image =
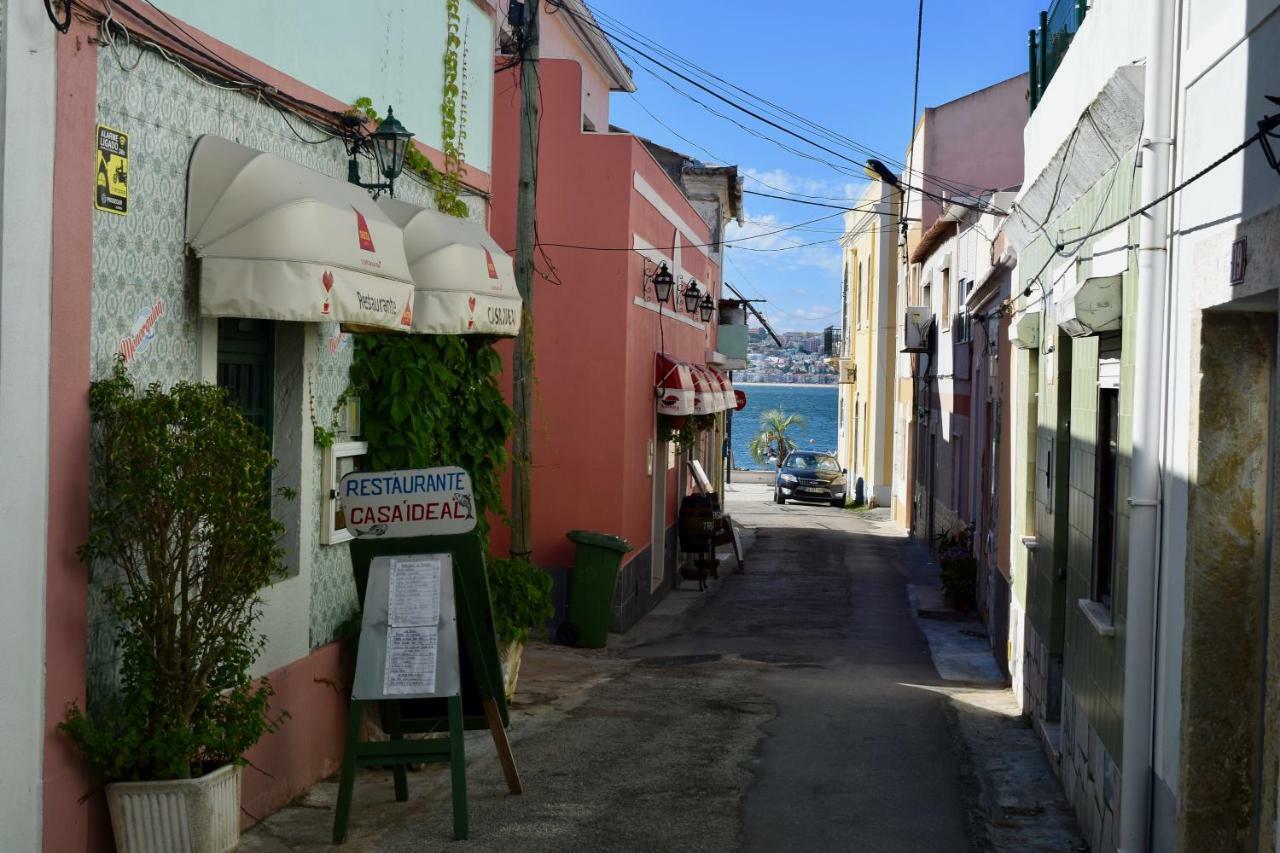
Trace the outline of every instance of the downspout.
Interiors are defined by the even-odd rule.
[[[1139,223],[1132,443],[1129,543],[1125,623],[1125,664],[1120,831],[1119,853],[1148,853],[1150,846],[1156,633],[1156,613],[1160,533],[1162,414],[1164,378],[1163,356],[1168,276],[1169,210],[1165,200],[1142,215]],[[1167,193],[1171,183],[1175,25],[1182,3],[1150,2],[1148,45],[1146,61],[1140,207]]]

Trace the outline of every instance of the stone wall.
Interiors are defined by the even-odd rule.
[[[1060,776],[1065,791],[1092,853],[1115,853],[1119,840],[1120,776],[1119,768],[1106,749],[1098,732],[1091,724],[1082,704],[1066,683],[1063,688],[1062,704]],[[1218,848],[1204,847],[1187,849],[1209,850]]]

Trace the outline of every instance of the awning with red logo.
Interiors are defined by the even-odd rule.
[[[363,189],[325,176],[295,163],[210,134],[198,138],[189,161],[187,180],[186,240],[201,260],[199,293],[201,314],[212,317],[236,317],[310,322],[335,321],[354,328],[407,331],[413,327],[414,290],[401,231]]]
[[[695,388],[691,365],[661,353],[657,353],[655,359],[655,392],[657,413],[670,416],[681,417],[695,414]]]
[[[474,334],[514,336],[519,332],[522,314],[522,301],[516,285],[512,260],[480,224],[391,198],[382,198],[377,205],[403,230],[406,255],[415,286],[413,332],[432,334]]]

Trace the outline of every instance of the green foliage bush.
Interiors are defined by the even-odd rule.
[[[73,703],[61,728],[75,741],[92,769],[106,781],[185,779],[226,763],[241,762],[243,753],[284,718],[271,718],[268,706],[273,690],[265,680],[255,683],[247,673],[266,642],[254,629],[261,607],[260,589],[284,573],[279,539],[284,527],[270,515],[272,458],[262,432],[245,421],[220,387],[182,382],[165,392],[157,383],[138,390],[119,361],[110,377],[92,383],[90,393],[94,471],[89,537],[79,552],[84,561],[114,568],[122,579],[104,590],[116,621],[121,660],[119,695],[94,706],[90,715]]]
[[[528,561],[520,558],[488,560],[488,576],[494,607],[495,631],[501,643],[526,642],[531,632],[542,628],[555,614],[551,596],[552,582],[551,576]]]

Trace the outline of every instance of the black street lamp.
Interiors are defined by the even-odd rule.
[[[712,315],[716,309],[710,293],[707,293],[702,299],[699,305],[699,310],[701,319],[704,323],[710,321]]]
[[[699,303],[702,295],[696,280],[690,280],[689,284],[684,291],[683,298],[684,306],[687,313],[693,314],[698,311]]]
[[[661,262],[652,277],[652,282],[656,300],[660,303],[666,303],[671,293],[672,288],[674,284],[674,279],[665,262]]]
[[[392,107],[388,107],[387,116],[379,124],[374,132],[366,136],[357,135],[351,144],[348,174],[349,182],[373,192],[375,199],[384,190],[394,195],[394,182],[403,171],[412,135],[394,116]],[[365,183],[360,178],[358,158],[362,148],[370,148],[380,175],[385,178],[385,182]]]

